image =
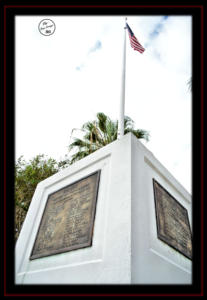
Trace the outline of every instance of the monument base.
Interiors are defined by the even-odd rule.
[[[190,230],[191,222],[191,196],[138,139],[130,133],[122,138],[106,146],[38,184],[16,245],[15,254],[15,278],[16,284],[192,284],[191,270],[192,264],[191,234]],[[96,172],[100,174],[96,194],[91,193],[85,194],[84,187],[80,189],[81,180]],[[74,220],[76,214],[71,212],[78,201],[81,215]],[[50,202],[61,200],[66,204],[62,205]],[[57,226],[49,218],[51,214],[55,218]],[[45,233],[53,223],[54,227],[49,233]],[[80,247],[82,240],[87,242],[84,247]],[[58,191],[62,191],[60,194],[62,198],[58,198]],[[87,199],[88,205],[84,203],[83,199]],[[68,237],[64,242],[60,239]],[[81,197],[77,196],[81,190]],[[66,186],[68,192],[64,193]],[[51,242],[53,237],[55,243]],[[76,187],[75,183],[80,183]]]

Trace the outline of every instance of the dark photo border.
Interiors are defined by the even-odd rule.
[[[3,186],[2,204],[3,236],[3,266],[2,270],[3,286],[2,290],[5,296],[110,296],[203,296],[204,290],[204,220],[203,216],[204,208],[204,181],[203,177],[204,167],[204,140],[204,112],[204,66],[204,5],[193,3],[184,5],[179,2],[176,4],[161,4],[113,5],[84,5],[79,4],[75,5],[65,4],[61,1],[54,4],[45,4],[44,0],[38,1],[17,1],[1,1],[1,15],[0,15],[2,34],[1,34],[3,49],[2,62],[5,66],[2,70],[3,79],[2,99],[1,108],[2,116],[1,120],[2,124],[3,148],[4,152],[3,159],[3,175],[4,179]],[[15,247],[14,236],[14,190],[15,134],[15,30],[14,18],[19,15],[41,15],[45,17],[52,15],[129,15],[191,15],[193,19],[193,61],[192,59],[193,73],[192,130],[193,149],[192,166],[193,244],[194,253],[193,266],[193,281],[192,285],[84,285],[14,285],[14,270],[15,262],[14,251]]]

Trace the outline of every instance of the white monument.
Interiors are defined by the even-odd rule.
[[[106,146],[38,184],[16,245],[15,256],[15,278],[16,284],[179,284],[192,284],[191,213],[191,196],[141,142],[130,133],[122,138]]]

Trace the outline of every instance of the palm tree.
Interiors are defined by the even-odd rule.
[[[84,133],[83,139],[78,138],[74,138],[74,142],[69,145],[69,151],[73,149],[77,149],[78,151],[72,155],[70,162],[71,164],[79,160],[101,148],[106,145],[116,140],[118,131],[118,121],[113,121],[107,116],[103,113],[97,113],[97,119],[91,122],[88,122],[83,125],[81,129]],[[134,129],[134,121],[129,117],[125,116],[124,123],[124,134],[131,132],[139,139],[145,139],[147,142],[149,139],[149,134],[147,131],[140,129]]]

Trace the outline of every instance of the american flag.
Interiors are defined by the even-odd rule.
[[[131,46],[133,49],[139,51],[141,53],[142,53],[146,50],[143,47],[138,41],[131,29],[127,23],[126,22],[126,27],[128,30],[129,37]]]

